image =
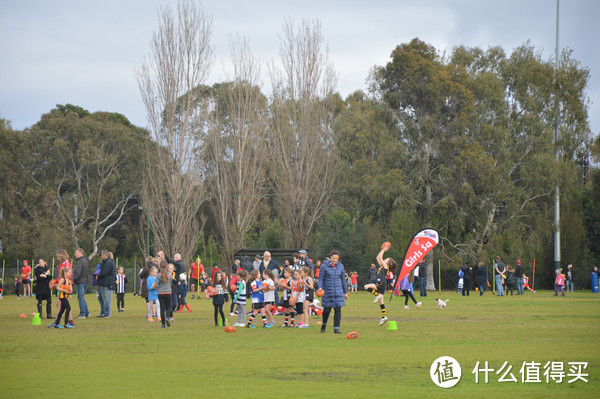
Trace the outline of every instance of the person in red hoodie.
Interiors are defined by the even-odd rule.
[[[192,263],[188,271],[188,279],[191,285],[192,298],[194,300],[197,286],[199,287],[199,281],[201,277],[202,273],[204,273],[204,267],[201,261],[200,257],[198,257],[196,262]],[[199,290],[198,292],[198,299],[200,299]]]
[[[221,270],[218,265],[218,263],[214,263],[213,266],[211,273],[211,283],[214,279],[215,275],[217,272],[221,272]]]

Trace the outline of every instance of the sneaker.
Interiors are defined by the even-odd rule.
[[[171,324],[168,320],[166,324],[167,324],[167,327],[170,327],[171,325]]]
[[[47,327],[50,328],[55,328],[57,324],[55,323],[57,322],[53,322],[52,324]]]
[[[193,293],[191,299],[195,299],[195,295]]]
[[[57,324],[53,327],[59,329],[63,329],[66,327],[61,326],[63,325]]]
[[[106,317],[106,316],[102,314],[97,316],[95,317],[97,318],[102,318]]]
[[[341,332],[339,328],[340,327],[334,327],[334,333],[337,334],[341,334]]]
[[[74,324],[68,324],[63,327],[68,328],[70,329],[75,328]]]
[[[77,315],[79,316],[75,317],[75,319],[84,319],[87,317],[83,315]]]
[[[288,328],[289,326],[285,324],[283,324],[279,326],[281,327],[279,328]]]
[[[380,321],[378,325],[380,326],[384,324],[388,319],[387,317],[382,317],[380,320]]]
[[[231,316],[235,316],[235,313],[232,312],[228,315]]]
[[[90,318],[91,315],[92,314],[88,313],[84,316],[86,316],[86,318]]]
[[[409,310],[409,308],[406,304],[404,307],[404,310]]]
[[[417,302],[416,305],[417,309],[419,309],[422,304],[422,302]]]
[[[267,323],[262,327],[267,328],[274,328],[268,323]]]
[[[373,303],[377,303],[383,296],[382,294],[378,294],[375,298],[373,302]]]
[[[309,328],[309,325],[304,324],[300,326],[298,327],[300,328]]]
[[[326,329],[326,325],[322,325],[320,331],[321,333],[325,333]]]
[[[166,327],[165,324],[162,324],[161,328],[165,328]]]
[[[150,322],[154,322],[154,319],[151,317],[150,316],[147,320]]]
[[[253,325],[252,324],[248,325],[245,327],[253,329],[257,328]]]

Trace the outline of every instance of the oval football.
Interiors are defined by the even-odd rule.
[[[236,332],[236,328],[233,326],[227,326],[224,328],[225,332],[230,332],[228,333]]]
[[[354,332],[349,332],[347,335],[347,339],[354,339],[358,338],[359,335],[358,332],[352,331]]]

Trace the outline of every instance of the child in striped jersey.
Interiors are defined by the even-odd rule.
[[[300,327],[305,328],[309,328],[309,324],[310,306],[314,298],[314,281],[312,271],[309,267],[306,266],[301,269],[301,274],[304,285],[305,297],[303,305],[304,317],[304,324]]]
[[[274,279],[275,277],[272,271],[266,268],[263,273],[263,283],[265,310],[267,320],[267,324],[269,324],[272,328],[275,324],[271,310],[271,306],[275,306],[275,286]]]
[[[124,311],[124,300],[126,284],[128,281],[126,276],[124,273],[124,268],[121,266],[119,266],[117,273],[115,282],[116,286],[117,304],[118,312]]]
[[[246,298],[248,274],[247,271],[242,269],[237,271],[236,275],[238,280],[236,292],[233,301],[237,306],[237,323],[233,326],[240,327],[245,327],[246,309]]]
[[[292,284],[293,280],[291,278],[292,272],[292,268],[288,266],[283,270],[284,278],[280,280],[280,286],[283,290],[282,299],[282,305],[284,309],[284,313],[285,319],[284,323],[279,327],[287,327],[294,326],[294,311],[289,301],[292,295]],[[291,315],[291,324],[288,324],[290,320]]]
[[[253,310],[252,314],[249,318],[247,325],[248,328],[255,328],[252,324],[253,320],[260,311],[264,328],[272,328],[271,324],[267,325],[266,318],[266,313],[264,307],[264,291],[259,270],[253,270],[250,275],[252,296],[252,306]]]

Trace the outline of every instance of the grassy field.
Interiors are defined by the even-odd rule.
[[[155,398],[173,394],[179,397],[233,397],[248,398],[271,397],[331,398],[416,397],[420,398],[445,397],[585,398],[598,397],[600,376],[600,295],[584,292],[557,298],[547,291],[535,295],[496,297],[490,295],[463,297],[446,291],[441,297],[450,299],[446,311],[437,310],[433,301],[438,293],[429,293],[420,309],[402,310],[402,299],[394,298],[387,314],[400,328],[394,332],[378,326],[379,308],[366,293],[353,294],[343,310],[342,335],[320,333],[315,316],[309,329],[240,329],[234,334],[213,326],[211,300],[189,300],[194,312],[178,314],[171,328],[161,329],[159,324],[145,321],[145,305],[142,299],[126,294],[126,312],[114,313],[110,319],[89,319],[77,321],[73,330],[48,329],[46,319],[41,326],[31,326],[36,299],[6,296],[0,302],[0,398],[71,397],[94,398]],[[520,369],[524,361],[541,363],[540,374],[546,361],[563,362],[568,373],[568,362],[588,361],[588,382],[546,383],[543,374],[541,383],[521,383]],[[432,382],[429,371],[434,360],[443,355],[452,356],[462,365],[462,379],[455,387],[443,390]],[[489,384],[476,383],[472,371],[477,361],[487,361],[495,371],[507,360],[518,382],[499,383],[497,374],[491,372]],[[93,315],[99,314],[99,305],[94,295],[85,295]],[[346,332],[359,331],[359,339],[346,340]],[[76,297],[70,303],[78,310]],[[22,313],[28,314],[26,319],[17,317]]]

